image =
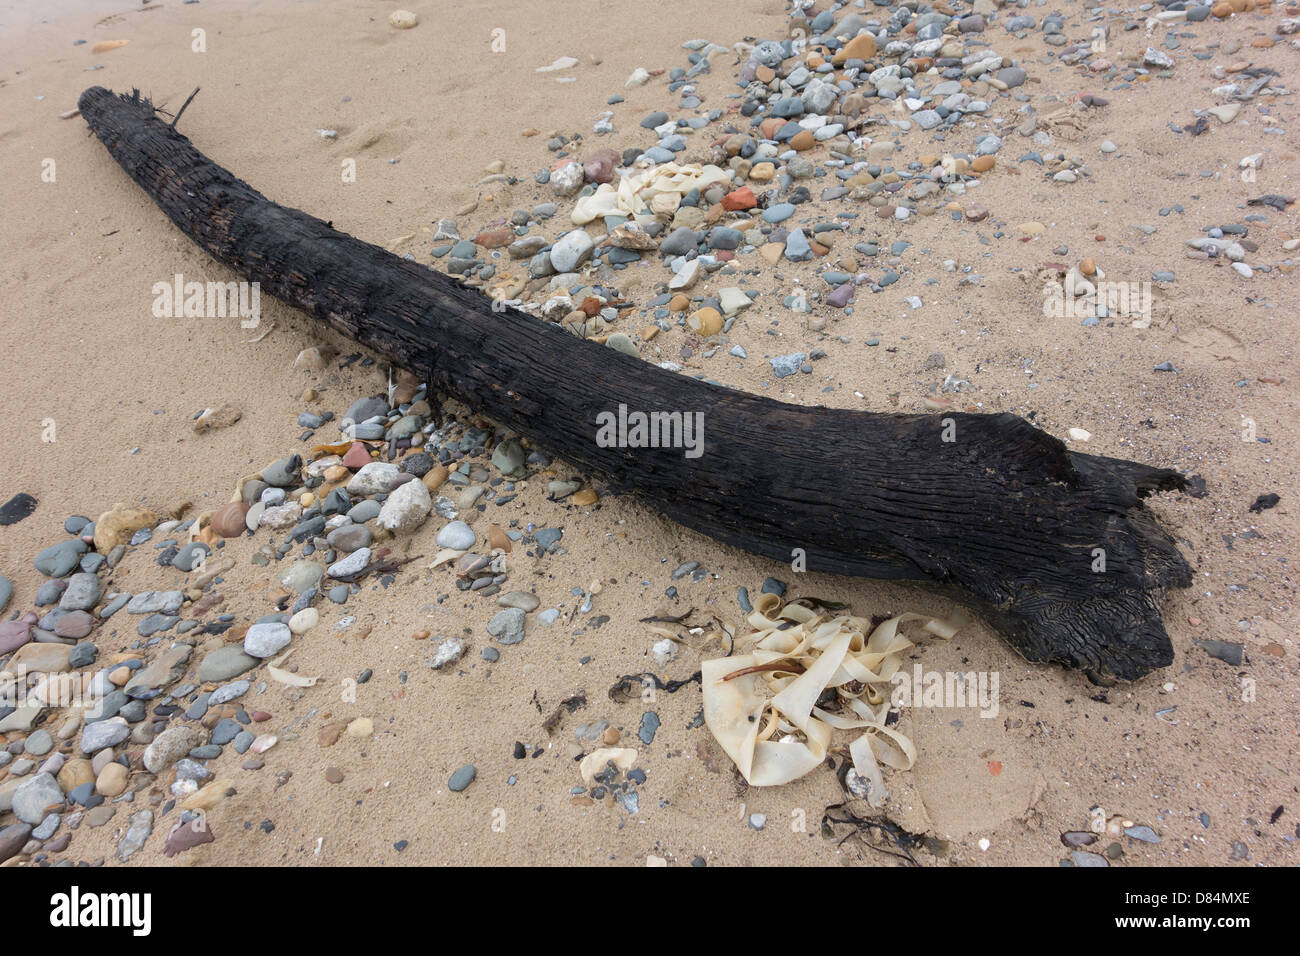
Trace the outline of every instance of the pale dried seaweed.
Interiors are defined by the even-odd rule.
[[[889,685],[914,643],[899,632],[903,624],[915,621],[929,634],[949,639],[957,629],[955,624],[911,612],[875,624],[858,616],[821,614],[802,603],[783,604],[777,595],[764,594],[747,619],[756,632],[749,636],[752,652],[703,662],[701,668],[705,723],[749,784],[774,787],[807,775],[827,758],[833,730],[862,731],[847,748],[856,772],[870,784],[868,802],[878,808],[886,795],[880,765],[909,770],[917,758],[914,744],[890,719]]]

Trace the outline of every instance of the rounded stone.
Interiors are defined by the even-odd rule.
[[[436,541],[439,547],[462,551],[466,551],[475,546],[477,537],[474,531],[463,521],[452,521],[439,531]]]
[[[275,655],[290,643],[292,636],[290,628],[282,623],[267,622],[252,625],[246,633],[243,648],[248,655],[258,658],[267,658]]]
[[[233,538],[240,537],[247,529],[247,516],[250,506],[241,501],[235,501],[227,504],[218,509],[213,515],[210,521],[210,526],[214,532],[224,538]]]
[[[476,768],[471,764],[466,764],[453,773],[449,779],[448,784],[449,789],[454,792],[462,792],[472,783],[476,776]]]
[[[316,626],[319,622],[319,613],[315,608],[307,607],[294,614],[290,619],[288,623],[289,630],[296,635],[301,635]]]
[[[35,756],[42,756],[48,753],[53,747],[53,740],[51,734],[42,728],[31,734],[26,740],[24,748],[26,753]]]
[[[100,772],[95,782],[95,788],[97,793],[109,798],[117,797],[125,791],[129,777],[128,769],[118,762],[109,762]]]

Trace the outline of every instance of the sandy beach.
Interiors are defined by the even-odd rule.
[[[48,639],[115,687],[170,654],[176,665],[110,743],[88,753],[77,707],[0,712],[0,858],[6,867],[72,860],[119,866],[565,865],[1284,866],[1296,863],[1297,674],[1294,492],[1297,486],[1296,299],[1298,7],[1276,2],[1189,22],[1130,5],[1105,14],[1079,3],[923,5],[943,42],[1001,57],[995,68],[945,77],[915,24],[873,44],[867,67],[846,69],[820,39],[851,14],[884,31],[897,6],[661,3],[407,3],[416,25],[393,26],[394,4],[250,0],[132,5],[79,0],[0,8],[0,200],[6,213],[1,399],[10,438],[0,502],[30,494],[35,509],[0,529],[1,618],[42,622],[0,661]],[[1013,412],[1076,449],[1197,475],[1205,494],[1160,494],[1146,504],[1193,568],[1194,582],[1161,600],[1175,661],[1138,681],[1097,687],[1077,671],[1029,662],[957,598],[907,584],[798,571],[693,533],[530,444],[518,469],[501,468],[506,442],[459,402],[409,425],[462,450],[413,481],[454,506],[480,552],[513,530],[504,581],[486,592],[458,587],[455,561],[431,568],[450,518],[426,506],[417,527],[373,536],[409,564],[344,585],[325,579],[292,641],[242,672],[204,681],[199,663],[302,599],[281,577],[299,561],[323,568],[347,556],[318,530],[288,548],[290,528],[359,470],[343,461],[286,524],[208,541],[215,581],[164,560],[204,535],[191,522],[230,503],[241,479],[340,438],[339,421],[362,399],[391,395],[391,370],[347,338],[266,294],[255,328],[234,317],[157,317],[157,283],[239,280],[174,227],[72,112],[87,87],[140,92],[173,114],[199,88],[176,126],[198,149],[272,200],[443,273],[475,242],[465,276],[486,293],[505,285],[532,315],[565,290],[529,264],[576,228],[603,242],[606,221],[573,222],[582,194],[556,188],[564,164],[610,148],[613,185],[634,171],[622,161],[659,148],[681,164],[721,163],[729,196],[748,188],[753,208],[697,198],[700,217],[660,211],[656,240],[622,269],[585,251],[571,303],[550,307],[566,323],[596,287],[627,303],[591,334],[623,333],[642,360],[779,401],[868,412]],[[828,765],[781,786],[750,786],[702,721],[701,687],[610,694],[621,677],[649,672],[681,682],[726,650],[710,631],[750,632],[737,589],[756,601],[768,578],[873,620],[907,612],[963,622],[952,639],[912,637],[902,671],[997,674],[996,708],[906,707],[899,723],[917,750],[911,770],[886,769],[883,807],[854,799]],[[33,560],[121,503],[171,523],[116,555],[48,575]],[[1139,311],[1048,315],[1044,282],[1103,282],[1133,291]],[[182,594],[163,631],[141,635],[142,613],[101,613],[116,595]],[[604,745],[634,749],[636,774],[601,787],[582,780],[580,760]],[[685,223],[696,234],[684,259],[709,259],[673,303],[671,256],[656,248]],[[75,572],[96,578],[83,634],[50,615]],[[805,140],[773,146],[758,123],[802,96]],[[156,773],[145,766],[152,741],[179,726],[190,743]],[[175,851],[172,829],[197,808],[212,839]],[[525,593],[519,643],[500,640],[505,594]],[[58,795],[18,818],[18,790],[44,775]],[[379,427],[378,454],[418,394],[410,381]],[[845,82],[818,111],[800,71]],[[234,423],[196,432],[197,415],[229,404]],[[911,61],[906,90],[883,97],[899,79],[872,71]],[[429,662],[447,638],[461,642],[458,660],[435,669]],[[285,669],[314,683],[295,687],[268,672],[286,650]],[[245,691],[208,707],[212,690],[246,679]],[[766,66],[761,40],[798,45]],[[289,507],[304,500],[301,472],[283,485]],[[665,630],[681,635],[668,660],[654,654]],[[893,827],[855,833],[845,813]],[[726,309],[722,290],[738,287],[749,300]]]

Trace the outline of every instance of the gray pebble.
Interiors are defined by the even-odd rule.
[[[472,783],[476,776],[476,768],[471,764],[466,764],[453,773],[449,779],[448,784],[449,789],[453,792],[462,792]]]

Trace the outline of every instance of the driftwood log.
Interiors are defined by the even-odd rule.
[[[501,311],[485,295],[423,265],[354,238],[299,210],[280,207],[201,153],[137,93],[118,95],[94,86],[80,96],[80,112],[116,161],[184,233],[231,270],[428,382],[430,388],[457,399],[682,524],[732,546],[786,563],[803,548],[808,571],[938,583],[986,617],[1025,658],[1081,668],[1096,682],[1135,679],[1174,660],[1159,608],[1165,589],[1190,586],[1192,570],[1141,500],[1153,492],[1184,488],[1184,479],[1172,470],[1069,451],[1062,442],[1013,414],[884,414],[787,404],[673,374],[508,307]],[[603,447],[596,439],[601,416],[623,405],[634,412],[703,413],[704,453],[692,459],[680,448]]]

